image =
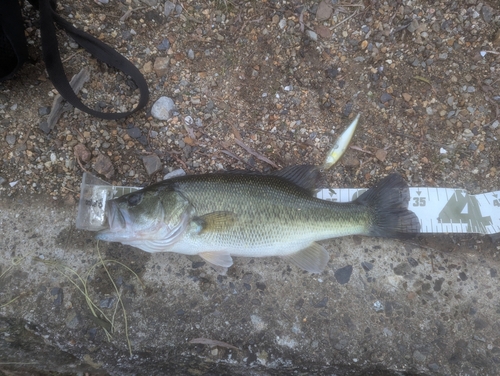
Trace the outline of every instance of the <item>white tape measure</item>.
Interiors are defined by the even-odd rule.
[[[408,208],[416,214],[420,221],[421,227],[420,233],[470,233],[491,234],[500,233],[500,191],[489,192],[484,194],[470,195],[463,189],[422,187],[410,187],[410,200]],[[317,194],[317,198],[339,202],[351,202],[368,189],[322,189]]]
[[[493,234],[500,233],[500,191],[491,192],[475,195],[470,195],[462,189],[419,187],[410,187],[410,199],[408,208],[416,214],[420,221],[422,233],[468,233]],[[84,172],[80,195],[80,200],[76,224],[76,228],[94,231],[101,230],[107,226],[105,215],[105,207],[107,200],[132,192],[141,188],[135,187],[112,186],[90,174]],[[335,189],[322,189],[317,194],[318,198],[331,201],[342,202],[351,202],[368,189],[350,188]]]

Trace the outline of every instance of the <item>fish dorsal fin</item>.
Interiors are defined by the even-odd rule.
[[[229,252],[225,251],[209,251],[205,252],[202,252],[198,255],[208,262],[214,265],[225,267],[230,267],[233,263],[232,257],[230,256]]]
[[[232,227],[236,222],[236,216],[233,212],[225,211],[219,211],[215,212],[212,212],[196,218],[193,220],[196,224],[198,228],[198,233],[200,234],[204,232],[217,232],[226,231]]]
[[[288,259],[297,266],[309,272],[314,273],[318,273],[322,272],[325,268],[329,260],[329,255],[325,248],[314,241],[310,246],[295,253],[286,257]]]
[[[298,165],[284,168],[278,171],[273,172],[272,175],[281,177],[307,190],[312,192],[316,188],[316,184],[319,174],[319,170],[316,166],[310,165]]]

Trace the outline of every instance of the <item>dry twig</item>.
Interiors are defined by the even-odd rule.
[[[279,168],[276,164],[266,157],[258,153],[245,144],[241,141],[236,138],[235,137],[234,141],[236,144],[246,150],[246,151],[262,161],[267,163],[271,165],[273,167],[277,169]]]

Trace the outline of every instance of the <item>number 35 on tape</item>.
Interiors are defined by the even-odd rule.
[[[413,211],[420,220],[422,233],[477,233],[490,235],[500,233],[500,191],[490,192],[482,194],[470,195],[463,189],[422,187],[410,187],[410,196],[409,209]],[[367,189],[322,189],[317,194],[318,198],[332,201],[343,202],[352,201]]]

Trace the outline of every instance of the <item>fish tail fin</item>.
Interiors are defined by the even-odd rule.
[[[397,237],[402,238],[409,237],[416,234],[420,231],[420,223],[418,218],[412,211],[408,210],[408,203],[410,199],[409,189],[407,184],[400,174],[391,174],[377,183],[374,187],[365,192],[355,200],[355,203],[369,207],[371,214],[371,225],[367,233],[368,236],[385,237]]]

